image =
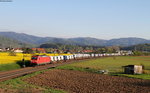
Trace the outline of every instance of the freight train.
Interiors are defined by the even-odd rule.
[[[118,56],[121,54],[117,53],[113,53],[109,54],[111,53],[108,53],[104,54],[74,54],[66,55],[52,56],[40,55],[36,55],[31,57],[31,65],[36,65],[47,64],[61,61],[64,62],[68,61],[69,60],[85,59],[90,58],[102,57],[109,56]]]

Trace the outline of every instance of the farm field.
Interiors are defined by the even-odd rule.
[[[38,75],[31,78],[25,79],[24,81],[34,85],[41,86],[45,86],[56,89],[60,89],[64,90],[68,93],[121,93],[119,92],[128,93],[148,93],[150,92],[149,87],[150,89],[150,80],[145,80],[122,77],[111,76],[99,74],[84,72],[68,70],[59,70],[55,69],[55,70],[48,71]]]
[[[96,93],[121,93],[119,92],[128,93],[148,93],[150,92],[149,87],[150,89],[150,57],[146,56],[125,56],[123,57],[108,57],[92,59],[83,60],[72,64],[68,64],[63,66],[57,67],[53,69],[48,70],[39,72],[38,74],[29,75],[14,79],[3,82],[1,82],[0,87],[0,91],[4,91],[6,93],[20,93],[21,91],[35,93],[33,92],[42,93]],[[144,65],[146,74],[136,75],[132,75],[122,74],[123,70],[122,66],[129,65],[131,64],[138,65]],[[98,70],[108,70],[108,75],[104,75],[99,73]],[[142,78],[140,79],[134,79],[136,78]],[[126,76],[127,77],[122,77],[122,76]]]
[[[29,60],[31,58],[31,54],[27,54],[23,55],[22,53],[17,53],[14,55],[10,55],[10,53],[5,52],[3,53],[4,52],[0,53],[0,57],[1,55],[0,60],[0,65],[14,63],[18,61],[20,61],[24,58],[23,57],[27,60]]]
[[[40,53],[30,54],[16,53],[14,54],[16,55],[11,55],[10,53],[6,52],[3,53],[2,51],[0,54],[0,65],[4,64],[15,63],[18,61],[22,61],[23,57],[25,60],[30,60],[32,55],[45,55],[52,56],[65,55],[70,55],[68,54],[48,54],[42,53],[38,54]]]
[[[117,57],[105,57],[94,59],[84,61],[84,60],[79,63],[68,64],[68,65],[58,67],[58,69],[66,69],[75,70],[86,71],[90,71],[94,72],[100,70],[108,70],[108,71],[110,74],[123,73],[123,69],[124,70],[122,66],[131,65],[144,65],[145,70],[145,74],[146,73],[150,74],[150,56],[121,56]]]
[[[44,55],[52,56],[65,55],[70,55],[68,54],[44,54],[40,53],[40,54],[39,53],[31,54],[15,53],[15,55],[12,55],[8,52],[0,52],[0,71],[4,71],[16,69],[20,68],[20,67],[19,63],[22,62],[23,57],[25,60],[25,62],[29,62],[29,60],[30,60],[32,55]]]

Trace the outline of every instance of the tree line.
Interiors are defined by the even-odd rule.
[[[68,53],[66,52],[75,53],[81,53],[86,51],[84,50],[91,50],[88,52],[93,53],[117,53],[115,52],[120,50],[120,47],[116,46],[111,46],[107,47],[103,46],[95,46],[89,45],[91,46],[85,45],[87,46],[75,45],[68,45],[57,43],[46,43],[48,44],[43,44],[38,47],[43,48],[44,48],[48,51],[46,52],[61,52]]]

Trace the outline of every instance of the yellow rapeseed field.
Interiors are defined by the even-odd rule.
[[[28,54],[18,53],[17,52],[15,56],[11,56],[10,53],[6,52],[1,52],[0,55],[0,64],[5,64],[14,63],[18,61],[20,61],[24,58],[26,60],[30,60],[32,55],[45,55],[52,56],[65,55],[71,55],[69,54],[44,54],[46,53],[43,54],[39,53],[41,54],[35,53],[37,54]]]

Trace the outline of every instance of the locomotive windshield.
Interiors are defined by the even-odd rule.
[[[30,59],[34,60],[37,60],[37,57],[33,57]]]

